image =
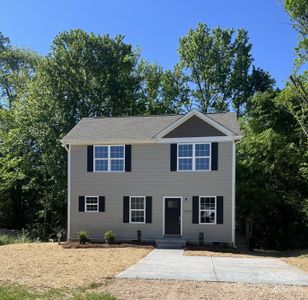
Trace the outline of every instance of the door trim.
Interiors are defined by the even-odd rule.
[[[180,235],[182,238],[183,224],[183,197],[181,196],[164,196],[163,199],[163,215],[162,213],[163,220],[163,224],[162,237],[166,236],[165,235],[165,199],[168,198],[175,198],[180,199],[180,203],[181,207],[180,212],[180,223],[181,221],[180,228]]]

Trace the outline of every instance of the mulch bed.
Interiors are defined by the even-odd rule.
[[[155,245],[154,243],[146,242],[142,242],[140,245],[136,242],[124,242],[126,243],[115,242],[112,244],[103,243],[87,242],[84,244],[80,244],[79,241],[70,241],[63,244],[62,243],[63,248],[68,249],[79,249],[100,248],[129,248],[137,248],[150,249],[154,249]]]

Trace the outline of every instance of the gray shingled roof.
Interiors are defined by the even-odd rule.
[[[65,143],[73,142],[78,143],[93,141],[118,141],[133,140],[137,142],[140,141],[149,140],[154,137],[160,132],[182,117],[184,115],[159,115],[157,116],[141,116],[119,117],[106,117],[84,118],[61,140]],[[226,113],[220,113],[206,114],[211,118],[233,132],[235,136],[241,134],[239,126],[234,113],[228,112]]]

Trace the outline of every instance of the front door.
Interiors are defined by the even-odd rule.
[[[180,235],[181,233],[181,198],[165,198],[165,234],[171,234]]]

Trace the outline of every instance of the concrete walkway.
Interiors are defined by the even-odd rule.
[[[308,285],[308,274],[295,267],[291,266],[279,259],[259,258],[244,258],[222,257],[190,256],[183,256],[183,250],[155,249],[143,259],[117,276],[119,278],[161,279],[192,280],[207,281],[230,282],[261,283],[296,285]]]

